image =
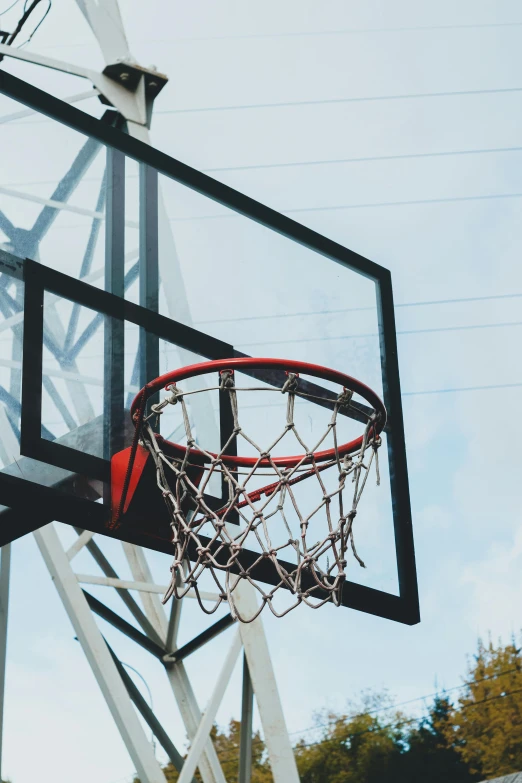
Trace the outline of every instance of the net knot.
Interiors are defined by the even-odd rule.
[[[344,387],[342,393],[338,396],[337,400],[339,407],[347,407],[350,405],[354,392],[351,390]]]
[[[293,392],[297,387],[299,378],[299,374],[295,373],[287,372],[286,371],[287,379],[281,388],[281,391],[283,394],[287,392]]]
[[[183,391],[177,388],[176,383],[170,383],[165,386],[165,391],[170,392],[170,395],[164,399],[161,403],[151,406],[151,408],[154,412],[158,412],[169,404],[176,405],[183,396]]]
[[[235,384],[234,381],[234,371],[231,369],[220,370],[220,389],[233,388]]]
[[[342,463],[341,476],[346,476],[350,472],[353,467],[353,459],[350,454],[346,454],[343,458]]]

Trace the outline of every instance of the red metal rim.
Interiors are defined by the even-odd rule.
[[[200,363],[183,367],[163,375],[148,383],[134,399],[130,409],[132,418],[148,398],[168,385],[196,376],[229,369],[241,371],[243,369],[279,369],[320,378],[336,383],[360,395],[376,411],[375,434],[380,434],[386,423],[386,410],[383,403],[374,391],[358,380],[341,372],[318,365],[300,361],[271,358],[238,357],[240,358],[222,359]],[[270,467],[271,463],[267,460],[259,460],[254,457],[248,457],[224,455],[220,458],[226,464],[233,467]],[[300,464],[309,464],[313,459],[302,454],[272,458],[272,463],[281,468],[290,468]],[[337,453],[340,457],[356,451],[361,447],[364,435],[338,446]],[[315,463],[335,459],[336,453],[334,448],[314,453]],[[187,450],[185,446],[161,439],[169,448],[173,455],[185,456]],[[196,459],[201,463],[201,452],[196,449],[190,449]]]

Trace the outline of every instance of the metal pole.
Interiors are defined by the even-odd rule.
[[[105,287],[107,291],[123,298],[125,290],[125,156],[117,151],[107,147],[107,175],[106,228]],[[104,454],[106,459],[124,447],[124,410],[123,406],[124,392],[124,322],[108,317],[105,318],[104,343]]]
[[[120,676],[73,571],[53,525],[49,524],[34,533],[39,548],[91,668],[95,676],[142,783],[166,783],[165,776],[154,754],[153,748],[143,729],[124,684]]]
[[[2,547],[0,555],[0,780],[2,780],[1,770],[2,766],[3,737],[5,686],[6,664],[7,637],[8,615],[9,589],[11,553],[11,545],[8,544]]]
[[[243,663],[242,704],[241,719],[239,772],[238,783],[251,783],[252,763],[252,735],[253,713],[253,699],[254,693],[246,656],[244,654]]]
[[[105,639],[108,649],[116,666],[124,684],[128,691],[130,697],[155,736],[163,748],[174,767],[179,773],[183,765],[183,758],[174,745],[160,723],[125,669],[122,663],[118,658]]]
[[[166,672],[182,717],[189,739],[193,743],[202,714],[182,660],[174,664],[165,664]],[[199,760],[199,770],[204,783],[226,783],[215,749],[209,737]],[[158,595],[142,593],[141,598],[148,618],[161,638],[166,640],[168,632],[168,624],[166,616]],[[153,581],[149,566],[144,553],[139,547],[124,542],[123,547],[135,580],[149,582]]]
[[[266,638],[260,617],[248,624],[239,623],[239,627],[258,708],[273,778],[278,783],[299,783],[299,777],[295,758],[285,722],[284,715]],[[235,592],[238,609],[246,616],[254,615],[258,607],[255,588],[243,580],[237,587]]]
[[[228,684],[241,649],[241,637],[237,630],[233,641],[217,679],[214,691],[210,697],[209,702],[195,734],[191,741],[190,749],[186,758],[179,778],[178,783],[190,783],[202,756],[218,709]]]
[[[139,238],[140,249],[139,260],[140,305],[154,312],[158,312],[159,302],[159,281],[158,260],[159,256],[158,237],[158,175],[156,171],[147,165],[142,163],[139,169],[139,202],[140,212],[139,229],[140,233]],[[159,341],[156,336],[140,329],[140,386],[144,385],[159,375]]]

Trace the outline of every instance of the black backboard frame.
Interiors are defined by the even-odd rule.
[[[154,189],[157,172],[172,179],[248,218],[371,279],[375,283],[379,320],[379,332],[384,400],[388,413],[387,437],[399,590],[398,596],[350,582],[346,585],[343,604],[359,610],[408,624],[419,622],[419,607],[400,385],[392,286],[390,271],[243,194],[221,183],[7,73],[0,71],[0,91],[11,98],[105,145],[113,151],[116,165],[125,155],[141,163],[145,182],[150,171],[149,193]],[[192,350],[211,357],[217,343],[221,343],[219,350],[234,352],[231,346],[161,316],[146,307],[142,308],[124,300],[118,290],[103,291],[26,260],[28,291],[26,301],[25,328],[41,336],[41,300],[44,290],[54,291],[114,318],[131,321],[179,345],[186,339]],[[11,523],[0,522],[0,543],[16,537],[16,524],[27,527],[27,522],[20,517],[29,510],[39,504],[42,524],[54,519],[105,533],[106,508],[102,504],[65,495],[58,490],[0,472],[0,502],[12,508],[14,512],[1,517]],[[41,423],[35,415],[35,390],[28,387],[29,374],[34,385],[34,369],[41,366],[41,355],[31,357],[31,369],[23,372],[22,415],[22,450],[38,460],[59,464],[66,460],[68,469],[72,467],[67,447],[41,438]],[[107,476],[107,460],[77,453],[74,457],[74,465],[100,478]],[[150,215],[144,210],[145,246],[150,238]],[[133,541],[165,552],[165,547],[155,544],[146,539]],[[209,340],[213,350],[202,350],[200,340]],[[118,222],[114,220],[109,228],[114,232],[121,224],[121,213]],[[36,351],[36,342],[26,348]],[[143,278],[145,288],[151,281]],[[119,207],[115,204],[115,218]]]

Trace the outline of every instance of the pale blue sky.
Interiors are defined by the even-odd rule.
[[[142,64],[153,63],[172,79],[158,100],[152,132],[155,144],[179,159],[204,169],[334,160],[322,165],[219,171],[213,175],[280,210],[298,210],[291,216],[391,269],[396,303],[522,293],[520,207],[522,153],[520,149],[521,91],[219,111],[174,113],[178,109],[520,88],[522,17],[516,2],[373,2],[199,3],[148,2],[146,15],[141,4],[128,0],[121,5],[133,53]],[[400,335],[399,348],[420,588],[422,623],[413,629],[345,610],[297,611],[282,621],[263,615],[290,732],[310,727],[314,710],[324,707],[340,709],[363,688],[387,688],[399,702],[459,684],[478,634],[509,635],[521,627],[522,538],[518,444],[522,432],[516,411],[522,388],[420,395],[410,393],[522,382],[518,345],[521,326],[495,326],[467,330]],[[16,783],[29,783],[37,770],[42,783],[63,781],[125,783],[134,771],[31,537],[14,545],[5,740],[5,773]],[[397,308],[398,331],[521,322],[521,298]],[[55,0],[51,14],[31,45],[32,50],[94,67],[102,62],[85,23],[71,0]],[[185,734],[172,706],[164,673],[141,650],[106,628],[115,650],[146,677],[153,691],[155,710],[179,745]],[[17,64],[8,69],[63,97],[83,89],[77,80]],[[218,664],[203,651],[188,663],[201,704],[206,702]],[[239,669],[218,718],[222,724],[239,715]],[[342,163],[344,159],[505,149],[510,151]],[[204,623],[195,608],[186,612],[181,637],[188,640]],[[153,558],[159,581],[164,581],[169,558]],[[226,635],[217,642],[217,661],[227,646]],[[313,211],[317,207],[360,205],[356,208]],[[77,570],[93,570],[86,554]]]

